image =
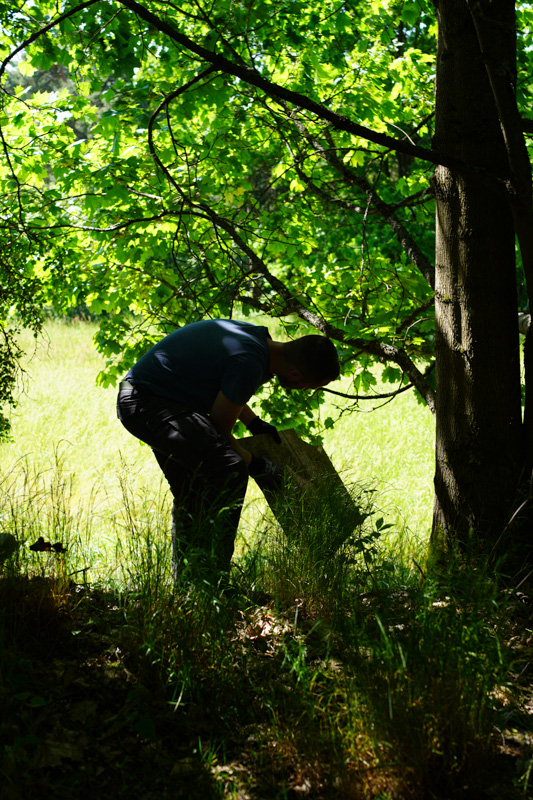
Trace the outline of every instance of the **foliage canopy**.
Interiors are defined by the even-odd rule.
[[[232,2],[173,4],[94,1],[80,4],[24,3],[4,5],[3,49],[11,52],[2,65],[2,232],[16,247],[5,248],[23,261],[24,279],[38,283],[32,295],[36,317],[44,302],[61,311],[82,304],[102,318],[96,346],[110,358],[103,381],[114,381],[149,342],[151,337],[200,316],[258,312],[315,327],[342,342],[346,372],[355,372],[354,391],[367,391],[375,380],[369,369],[373,359],[392,362],[383,375],[391,381],[413,380],[429,403],[433,392],[421,372],[431,363],[433,345],[432,292],[433,210],[430,163],[412,160],[412,143],[428,151],[432,132],[435,22],[430,3],[404,2]],[[389,139],[405,151],[398,153],[386,146]],[[375,143],[356,134],[374,131]]]

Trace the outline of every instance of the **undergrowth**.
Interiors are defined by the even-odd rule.
[[[17,545],[0,565],[0,776],[8,799],[39,797],[53,789],[55,796],[92,796],[104,786],[118,797],[387,798],[526,797],[531,763],[530,741],[525,732],[518,757],[511,763],[502,751],[506,720],[521,713],[512,681],[524,668],[523,631],[516,632],[517,607],[525,604],[494,573],[463,554],[452,555],[444,568],[416,558],[386,522],[374,491],[353,487],[348,501],[320,487],[303,502],[280,511],[283,526],[264,518],[256,546],[234,561],[229,587],[189,573],[176,583],[171,579],[168,527],[168,501],[133,494],[124,481],[121,507],[105,518],[114,548],[96,556],[92,536],[99,505],[94,496],[81,508],[59,460],[49,473],[33,474],[29,466],[5,476],[0,487],[0,534],[8,534]],[[79,694],[85,693],[101,714],[79,717]],[[51,745],[72,740],[79,739],[58,755]],[[41,540],[60,549],[29,549]],[[147,775],[158,791],[150,795]],[[111,746],[115,767],[107,759]]]

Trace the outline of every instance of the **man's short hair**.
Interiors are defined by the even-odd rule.
[[[338,354],[332,341],[324,336],[316,335],[307,335],[297,339],[284,343],[284,357],[289,364],[300,371],[305,379],[314,383],[321,384],[337,379],[340,373]]]

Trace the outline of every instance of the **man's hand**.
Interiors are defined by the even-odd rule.
[[[256,416],[246,427],[253,435],[264,434],[268,434],[274,438],[277,443],[281,444],[281,438],[278,431],[274,425],[263,420]]]
[[[249,468],[249,473],[254,479],[258,479],[260,483],[273,490],[278,490],[283,487],[284,479],[284,474],[282,469],[275,463],[268,459],[260,457],[253,456]]]

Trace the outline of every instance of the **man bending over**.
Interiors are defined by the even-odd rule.
[[[272,340],[266,327],[233,320],[207,320],[186,325],[174,331],[151,348],[129,371],[120,386],[117,404],[118,417],[127,430],[150,446],[169,484],[173,497],[172,520],[172,571],[177,578],[182,559],[195,552],[205,554],[218,572],[228,573],[248,478],[267,474],[273,482],[281,480],[281,470],[269,460],[251,456],[231,433],[238,418],[254,434],[267,432],[280,441],[276,427],[261,420],[247,405],[252,395],[275,375],[286,389],[306,390],[322,387],[339,376],[338,356],[333,343],[324,336],[310,335],[285,343]]]

